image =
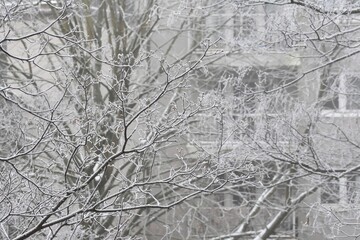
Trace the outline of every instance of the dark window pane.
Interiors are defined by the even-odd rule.
[[[339,108],[339,97],[338,92],[339,94],[338,85],[338,76],[333,75],[328,77],[327,78],[322,80],[322,87],[324,90],[323,94],[324,98],[324,105],[323,105],[325,109],[330,109],[334,110]]]
[[[339,179],[331,179],[322,186],[321,195],[321,203],[322,203],[330,204],[339,203],[340,199],[339,195],[340,193]]]
[[[360,109],[360,78],[352,76],[348,76],[350,77],[347,77],[346,88],[346,100],[347,100],[346,104],[346,108],[349,109]]]
[[[347,192],[347,202],[350,203],[358,203],[359,201],[359,197],[360,197],[359,193],[360,189],[359,188],[359,184],[357,183],[357,179],[356,175],[352,175],[347,177],[347,186],[346,184]]]

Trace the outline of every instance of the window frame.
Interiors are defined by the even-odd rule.
[[[212,48],[209,48],[210,52],[222,50],[227,50],[229,42],[231,45],[240,38],[245,39],[255,31],[257,31],[260,27],[262,22],[267,15],[258,9],[250,8],[244,13],[242,8],[242,15],[237,10],[237,9],[227,5],[219,7],[217,12],[208,12],[204,15],[188,17],[189,25],[193,29],[189,31],[188,42],[189,50],[195,46],[199,45],[198,50],[202,50],[205,44],[213,44]]]
[[[221,115],[217,114],[212,115],[202,114],[197,115],[198,117],[199,126],[194,129],[193,134],[197,138],[196,142],[205,150],[209,151],[214,150],[213,143],[218,140],[217,130],[221,127],[223,121],[230,121],[238,130],[233,129],[229,134],[227,140],[221,146],[223,150],[230,148],[233,149],[239,141],[243,141],[248,135],[256,132],[259,127],[267,125],[269,120],[276,118],[282,114],[286,114],[289,107],[299,96],[298,92],[300,88],[296,84],[287,89],[284,89],[284,94],[289,100],[284,102],[283,98],[278,98],[270,104],[273,108],[272,113],[267,112],[257,111],[256,100],[251,94],[258,91],[262,87],[271,88],[291,81],[296,78],[298,67],[293,65],[287,66],[282,65],[278,67],[268,68],[261,66],[256,67],[253,72],[252,67],[245,67],[243,71],[250,72],[250,78],[246,79],[247,74],[243,75],[240,73],[231,71],[219,74],[199,76],[194,84],[195,88],[202,88],[208,91],[212,91],[217,95],[229,96],[233,99],[228,99],[232,107],[225,113]],[[259,79],[259,77],[253,77],[259,73],[265,79]],[[265,132],[269,136],[275,136],[275,133]],[[248,98],[243,96],[244,93],[249,94]],[[229,80],[230,82],[221,81],[221,79]],[[250,83],[254,88],[248,87]],[[284,82],[284,75],[287,80]],[[262,82],[266,85],[261,86]],[[201,133],[207,133],[203,136]]]
[[[360,178],[359,174],[354,173],[338,178],[334,177],[329,180],[325,180],[330,177],[325,177],[320,188],[319,199],[320,204],[324,205],[337,206],[345,206],[351,204],[356,204],[360,203],[360,193],[354,196],[353,188],[360,188]],[[335,186],[337,190],[331,194],[336,194],[336,196],[333,196],[328,193],[330,189],[326,187],[328,184],[332,184],[332,188]],[[329,197],[327,198],[336,198],[336,202],[335,200],[328,201],[324,201],[323,195],[329,195]]]
[[[334,78],[331,82],[328,82],[325,90],[327,93],[331,91],[334,95],[333,99],[326,100],[324,106],[325,109],[322,108],[321,115],[325,117],[360,117],[360,91],[359,94],[359,107],[354,109],[348,106],[351,101],[350,98],[352,93],[348,93],[348,89],[352,88],[348,86],[350,81],[360,81],[360,73],[354,72],[350,72],[346,73],[342,71],[337,73],[330,73],[327,79]],[[335,100],[337,101],[337,105],[332,108],[328,107],[326,109],[325,105]],[[334,90],[334,85],[337,85]],[[360,84],[359,85],[359,91],[360,89]]]

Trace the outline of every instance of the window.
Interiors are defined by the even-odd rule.
[[[259,67],[260,68],[251,67],[237,71],[218,69],[207,69],[207,73],[198,72],[199,74],[192,84],[194,89],[198,89],[199,93],[205,92],[210,96],[220,98],[228,103],[227,112],[219,111],[215,109],[210,113],[202,114],[197,115],[192,128],[190,137],[200,146],[205,150],[211,152],[220,150],[217,148],[221,145],[222,150],[232,148],[230,149],[241,147],[237,143],[243,140],[254,139],[258,137],[262,139],[277,135],[286,136],[280,133],[286,129],[275,129],[273,124],[277,122],[282,113],[289,114],[288,110],[297,97],[297,87],[295,84],[270,94],[258,94],[252,95],[252,93],[260,91],[269,90],[283,85],[295,79],[296,67],[287,66],[274,69]],[[279,123],[274,125],[280,127]],[[226,141],[222,142],[224,139],[226,135]],[[277,140],[282,141],[278,137]]]
[[[321,203],[331,204],[338,203],[339,203],[340,199],[340,187],[339,180],[337,179],[330,179],[332,180],[328,180],[324,185],[321,190]]]
[[[190,34],[190,47],[194,47],[199,45],[199,43],[209,43],[214,44],[213,48],[224,48],[225,46],[229,46],[233,44],[235,40],[247,38],[257,30],[257,19],[265,16],[262,14],[255,14],[255,9],[241,9],[241,13],[234,11],[234,7],[230,4],[217,5],[215,7],[206,6],[202,6],[203,11],[199,11],[197,15],[190,18],[190,25],[192,30]]]
[[[329,179],[327,178],[324,179],[325,183],[323,185],[321,190],[320,199],[321,203],[326,204],[351,204],[358,203],[360,199],[360,193],[359,195],[360,187],[360,176],[353,174],[346,177]]]
[[[252,67],[245,70],[243,75],[238,77],[238,81],[234,85],[234,120],[238,122],[239,130],[235,136],[241,138],[248,135],[255,136],[258,129],[264,134],[268,134],[272,135],[275,130],[272,125],[279,114],[286,113],[289,108],[297,97],[297,85],[293,84],[285,88],[270,94],[267,93],[263,94],[260,93],[271,90],[284,85],[295,79],[296,68],[291,66],[285,66],[277,68],[258,68]],[[256,92],[258,94],[251,95]]]
[[[354,74],[349,74],[341,73],[336,75],[335,74],[331,75],[325,79],[322,83],[323,88],[325,88],[325,92],[323,93],[324,97],[324,106],[323,104],[325,110],[336,110],[345,112],[351,110],[360,110],[360,78]]]
[[[214,10],[216,12],[204,12],[200,15],[193,18],[191,21],[192,32],[190,36],[191,40],[190,48],[196,46],[200,43],[213,44],[215,48],[224,47],[226,42],[229,42],[233,37],[233,32],[232,13],[227,9],[222,8]],[[201,46],[204,44],[199,45]]]
[[[254,14],[254,9],[252,9],[248,11],[243,11],[242,13],[234,14],[233,19],[233,37],[236,39],[242,39],[247,38],[256,32],[257,24],[256,19],[261,16]]]
[[[252,67],[244,70],[244,74],[239,77],[234,87],[234,96],[237,98],[246,98],[244,103],[239,102],[236,107],[236,111],[240,114],[245,113],[255,113],[258,107],[260,107],[258,103],[265,97],[258,94],[261,99],[251,96],[251,94],[255,92],[259,93],[264,92],[283,86],[296,78],[296,68],[292,66],[283,66],[278,68]],[[286,111],[286,106],[291,103],[291,99],[296,98],[297,92],[297,84],[293,84],[283,89],[276,90],[276,95],[266,94],[271,98],[268,104],[270,104],[270,112]]]

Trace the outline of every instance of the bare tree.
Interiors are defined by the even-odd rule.
[[[41,1],[35,2],[1,1],[1,77],[0,81],[1,137],[0,155],[1,167],[1,237],[5,239],[192,239],[197,238],[232,239],[306,236],[313,234],[354,237],[358,235],[358,213],[349,211],[358,203],[357,184],[359,141],[356,131],[358,114],[358,73],[355,63],[359,51],[357,17],[359,6],[355,3],[307,1],[193,1],[130,0],[84,1]]]

